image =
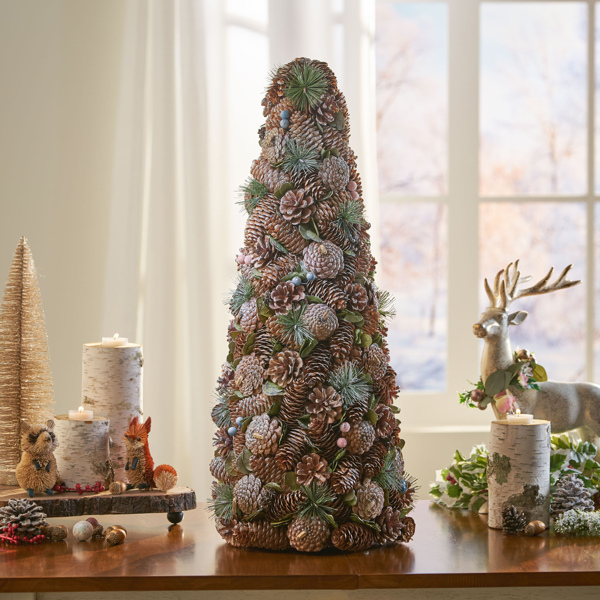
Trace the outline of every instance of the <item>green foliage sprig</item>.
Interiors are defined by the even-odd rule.
[[[349,361],[332,371],[327,382],[341,395],[345,410],[355,403],[364,399],[368,399],[372,392],[372,383],[362,371],[354,364]]]
[[[255,291],[251,283],[243,274],[239,274],[236,287],[231,292],[229,298],[226,299],[225,303],[229,305],[231,310],[234,315],[238,314],[241,307],[248,300],[255,296]]]
[[[309,64],[294,64],[292,68],[290,81],[285,92],[287,96],[299,110],[304,111],[310,108],[317,106],[322,96],[327,90],[328,86],[326,77],[320,69],[313,65]]]
[[[314,340],[311,332],[303,321],[303,315],[306,307],[302,306],[296,309],[292,309],[286,314],[277,315],[277,320],[283,329],[282,337],[287,346],[292,342],[301,347],[305,342]]]
[[[220,428],[228,428],[232,426],[231,419],[230,409],[227,397],[216,395],[216,402],[212,409],[211,414],[214,423]]]
[[[230,520],[234,518],[233,502],[234,498],[233,491],[233,484],[227,483],[215,483],[212,488],[213,494],[208,500],[208,504],[207,509],[211,512],[213,517],[219,519]]]
[[[362,225],[364,221],[363,214],[363,209],[361,203],[357,200],[350,200],[342,203],[339,208],[337,216],[334,220],[334,224],[338,226],[347,241],[352,241],[356,240],[357,234],[357,228]]]
[[[287,143],[286,148],[286,152],[284,157],[280,164],[282,169],[287,173],[298,176],[304,173],[308,173],[316,171],[318,169],[320,154],[314,149],[306,147],[291,138]]]
[[[303,491],[307,499],[300,507],[297,514],[299,519],[308,519],[315,518],[328,523],[334,527],[338,527],[332,516],[333,508],[326,505],[333,501],[335,497],[330,487],[313,481],[310,485],[298,488]]]
[[[263,198],[270,192],[265,185],[253,178],[249,178],[239,189],[240,194],[242,195],[242,199],[236,203],[245,209],[249,215],[250,215]]]
[[[384,322],[392,319],[396,316],[395,301],[395,297],[389,291],[385,290],[381,290],[379,293],[379,313],[381,318]]]
[[[600,536],[600,511],[583,511],[579,509],[571,509],[561,514],[556,520],[554,526],[555,532],[566,535],[573,535],[581,537],[593,537]]]

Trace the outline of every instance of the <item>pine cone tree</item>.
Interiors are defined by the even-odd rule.
[[[242,477],[235,485],[233,489],[234,502],[235,502],[237,508],[245,514],[252,514],[258,510],[258,500],[262,485],[261,480],[251,474]]]
[[[340,460],[336,469],[332,474],[330,480],[330,484],[335,493],[339,495],[344,495],[354,489],[359,481],[362,473],[362,465],[359,456],[347,455]]]
[[[527,517],[524,512],[520,512],[515,506],[509,505],[504,508],[502,512],[502,529],[504,534],[516,534],[523,531],[528,522]]]
[[[370,375],[373,380],[377,380],[383,378],[386,373],[388,364],[384,351],[376,344],[372,344],[367,348],[363,350],[363,365],[364,371]]]
[[[4,528],[10,525],[17,526],[18,528],[17,534],[24,537],[31,538],[40,534],[40,528],[49,524],[46,521],[46,515],[42,510],[41,506],[25,498],[26,499],[9,499],[7,505],[0,508],[0,528]]]
[[[295,379],[299,377],[303,365],[303,361],[298,352],[290,350],[285,350],[276,354],[270,361],[267,373],[273,382],[282,387],[287,387]]]
[[[343,524],[332,532],[331,537],[331,541],[334,546],[340,550],[349,551],[361,551],[370,548],[376,541],[373,530],[365,526],[352,522]]]
[[[370,449],[375,439],[375,430],[371,424],[367,421],[359,421],[351,425],[350,431],[344,435],[348,443],[347,448],[348,452],[355,454],[362,455]]]
[[[293,470],[298,462],[304,454],[307,444],[306,434],[299,428],[289,429],[286,440],[280,446],[275,455],[277,463],[283,470]]]
[[[353,508],[353,512],[363,519],[372,520],[380,514],[383,508],[384,502],[384,491],[379,485],[371,481],[367,481],[363,484],[357,486],[355,491],[357,499],[357,503]]]
[[[289,541],[287,537],[285,528],[279,527],[274,527],[269,523],[265,521],[247,522],[238,522],[233,529],[233,534],[238,545],[242,547],[252,547],[273,550],[284,550],[289,547]]]
[[[242,358],[236,369],[235,376],[235,383],[239,391],[245,395],[249,395],[262,385],[265,374],[265,370],[262,366],[260,361],[253,353]]]
[[[308,223],[316,210],[316,206],[312,197],[306,195],[303,189],[289,191],[281,198],[280,205],[280,211],[283,217],[294,225],[298,225]]]
[[[266,518],[271,522],[276,522],[291,514],[293,514],[297,512],[301,504],[306,501],[306,495],[300,490],[289,492],[283,492],[277,496],[270,505],[266,513]]]
[[[350,284],[345,286],[345,291],[347,298],[347,309],[360,312],[366,308],[368,301],[367,293],[364,287],[359,284]]]
[[[280,468],[277,463],[274,456],[256,456],[252,455],[249,460],[250,467],[253,473],[264,482],[273,482],[282,485],[284,482],[285,471]]]
[[[303,250],[304,263],[306,270],[312,272],[319,278],[330,279],[334,279],[344,266],[344,256],[342,250],[333,243],[328,241],[321,242],[313,242]]]
[[[275,454],[278,447],[278,441],[281,435],[282,431],[281,425],[277,419],[272,419],[266,414],[253,417],[245,433],[245,444],[254,455],[261,456],[269,456]]]
[[[319,421],[327,423],[333,423],[342,417],[342,398],[331,385],[325,388],[319,385],[309,394],[309,402],[306,408],[307,412],[314,415]]]
[[[593,491],[585,487],[584,482],[574,474],[568,474],[561,477],[558,482],[553,498],[550,509],[551,514],[555,518],[567,510],[576,509],[584,511],[594,511]]]
[[[383,544],[395,541],[399,536],[404,528],[404,524],[400,518],[400,512],[394,509],[390,506],[386,506],[376,520],[376,522],[380,527],[381,531],[378,535],[378,541]]]
[[[309,388],[313,388],[320,384],[324,383],[328,376],[332,361],[332,355],[326,344],[321,342],[313,350],[304,361],[304,369],[303,374],[305,382]]]
[[[318,552],[328,545],[331,533],[329,525],[325,522],[315,517],[309,519],[294,517],[287,529],[287,535],[291,546],[299,551],[308,552]]]
[[[308,295],[317,297],[334,310],[343,310],[346,306],[347,301],[343,290],[331,280],[323,279],[316,279],[308,283],[306,290]]]
[[[334,333],[338,326],[339,322],[337,317],[335,311],[325,304],[310,304],[304,313],[303,317],[303,321],[315,339],[320,341],[328,339]]]
[[[287,314],[293,306],[293,302],[299,302],[305,298],[304,287],[303,285],[295,285],[290,281],[281,283],[271,292],[269,306],[274,310],[276,314]]]
[[[349,182],[349,168],[347,163],[343,158],[332,156],[332,157],[324,159],[319,171],[319,175],[324,183],[329,189],[336,190],[343,190]]]
[[[324,484],[331,474],[327,471],[328,462],[315,453],[313,453],[303,456],[301,460],[296,466],[297,482],[300,485],[309,485],[313,480],[317,480],[319,483]]]

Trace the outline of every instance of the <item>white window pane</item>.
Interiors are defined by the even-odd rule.
[[[406,3],[378,2],[376,30],[377,92],[377,120],[379,183],[382,193],[401,195],[444,195],[447,191],[447,5],[440,3]]]
[[[586,264],[586,207],[584,203],[539,202],[534,203],[498,202],[480,204],[480,305],[483,310],[489,303],[483,287],[483,279],[487,278],[491,285],[497,272],[510,262],[520,258],[519,268],[522,276],[531,276],[533,280],[523,285],[528,286],[542,278],[551,267],[556,267],[552,282],[569,263],[574,265],[568,278],[585,280]],[[525,310],[530,314],[523,324],[509,328],[513,351],[518,347],[533,351],[538,362],[546,368],[550,380],[580,381],[585,379],[585,282],[575,287],[518,300],[510,307],[510,311]]]
[[[585,194],[586,188],[587,6],[582,2],[497,2],[481,4],[480,107],[480,190],[483,195],[499,196],[561,194]]]
[[[403,391],[441,391],[445,390],[446,372],[447,309],[447,212],[445,204],[428,202],[424,203],[382,203],[381,208],[381,261],[378,267],[378,285],[395,295],[397,315],[390,323],[388,340],[390,347],[392,365],[398,374],[398,382]]]

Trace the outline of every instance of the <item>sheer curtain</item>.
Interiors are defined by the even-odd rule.
[[[242,57],[245,31],[252,29],[255,42],[268,50],[264,60],[276,65],[304,55],[327,61],[337,73],[350,109],[352,129],[351,143],[357,155],[376,239],[377,212],[374,132],[373,1],[274,0],[259,2],[173,0],[169,1],[128,2],[125,14],[107,259],[102,323],[105,336],[117,332],[145,345],[144,414],[153,418],[151,446],[155,461],[172,463],[179,472],[181,484],[196,487],[200,501],[209,494],[208,463],[212,455],[211,439],[214,429],[210,416],[214,385],[226,353],[227,310],[222,301],[235,274],[235,248],[242,244],[244,218],[235,214],[233,190],[244,181],[235,179],[242,173],[249,174],[250,163],[259,153],[255,128],[245,123],[237,124],[231,113],[250,101],[234,80],[236,61]],[[268,9],[263,22],[242,17],[252,3]],[[258,65],[245,76],[262,86],[268,72]],[[262,121],[260,98],[243,110]]]

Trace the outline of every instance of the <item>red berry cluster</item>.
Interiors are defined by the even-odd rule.
[[[11,544],[16,545],[20,543],[39,544],[43,542],[46,538],[45,536],[41,534],[30,537],[18,535],[19,526],[14,524],[10,524],[1,529],[3,535],[0,535],[0,542],[7,544]]]
[[[70,492],[77,492],[80,496],[84,493],[92,493],[96,494],[105,491],[105,488],[99,480],[93,486],[85,485],[85,488],[79,483],[72,488],[67,487],[63,485],[57,484],[52,488],[55,492],[59,493]]]

